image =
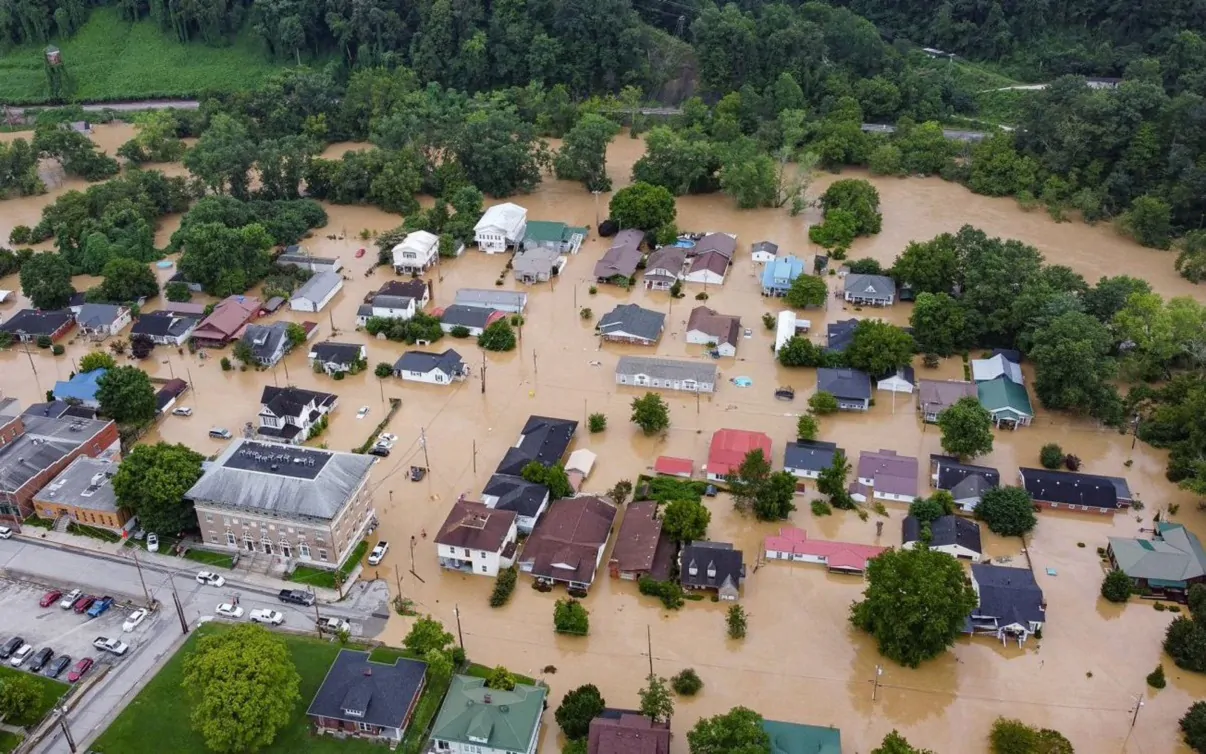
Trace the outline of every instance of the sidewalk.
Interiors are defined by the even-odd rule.
[[[340,602],[337,590],[303,585],[260,574],[216,568],[178,557],[147,552],[138,547],[137,560],[139,565],[146,569],[163,573],[173,573],[191,578],[200,570],[220,570],[232,586],[275,597],[283,589],[304,589],[314,592],[319,602],[333,604]],[[14,540],[96,556],[128,564],[135,560],[135,545],[127,546],[122,542],[108,542],[89,537],[27,527],[21,534],[14,535]],[[345,598],[356,592],[358,583],[346,589]]]

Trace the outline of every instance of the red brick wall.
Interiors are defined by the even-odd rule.
[[[97,435],[55,464],[36,475],[12,495],[4,495],[7,501],[18,506],[23,518],[32,515],[34,511],[32,498],[79,456],[97,457],[109,446],[118,442],[119,436],[115,423],[109,422]],[[7,518],[11,520],[11,516],[0,516],[0,518]]]

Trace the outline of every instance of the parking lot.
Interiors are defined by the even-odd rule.
[[[46,588],[28,583],[0,580],[0,643],[18,635],[36,651],[49,646],[56,657],[65,654],[76,660],[85,657],[92,657],[99,663],[113,664],[121,660],[116,655],[96,649],[91,643],[98,636],[120,639],[135,648],[157,616],[150,616],[132,632],[124,633],[121,626],[134,608],[117,602],[99,618],[93,618],[60,607],[57,599],[50,607],[40,608],[39,601],[47,592]],[[57,588],[65,592],[71,591],[68,584]],[[65,680],[65,671],[60,679]]]

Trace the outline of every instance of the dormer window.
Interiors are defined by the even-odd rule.
[[[707,569],[707,577],[710,579],[714,579],[717,574],[716,568],[715,568],[714,564],[710,563]]]
[[[693,562],[689,565],[688,572],[692,576],[698,575],[698,569],[695,563]]]

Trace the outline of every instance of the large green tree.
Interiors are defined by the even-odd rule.
[[[555,718],[567,739],[573,740],[585,738],[589,731],[590,722],[601,714],[605,708],[605,700],[597,687],[592,684],[585,684],[566,693],[555,712]]]
[[[416,619],[402,644],[405,648],[421,656],[432,650],[444,651],[453,644],[455,637],[443,627],[442,623],[428,615]]]
[[[873,635],[882,654],[903,665],[913,667],[944,652],[961,632],[966,618],[979,601],[960,563],[945,553],[922,548],[905,550],[890,550],[871,560],[867,570],[868,585],[861,600],[852,606],[851,621],[855,626]]]
[[[159,294],[159,286],[154,273],[147,264],[129,258],[115,258],[106,263],[102,272],[103,282],[95,291],[100,301],[122,303],[132,302],[144,297],[149,298]]]
[[[950,356],[969,344],[968,324],[966,311],[960,302],[946,293],[932,293],[924,292],[917,295],[910,319],[910,323],[918,350],[924,353],[930,353],[945,357]]]
[[[140,524],[147,531],[171,533],[194,527],[197,523],[192,504],[185,497],[185,493],[201,478],[204,456],[183,445],[160,442],[153,445],[138,444],[123,460],[113,478],[112,484],[119,506],[139,518]]]
[[[640,707],[641,713],[655,722],[662,722],[669,723],[674,711],[674,701],[665,679],[654,674],[650,674],[647,678],[647,684],[639,691]]]
[[[179,262],[179,269],[186,279],[200,285],[211,295],[222,297],[243,293],[270,270],[269,252],[275,241],[262,225],[255,223],[234,229],[214,221],[187,226],[173,236],[173,243],[177,243],[184,250]]]
[[[0,714],[6,722],[14,722],[27,720],[29,716],[35,712],[42,698],[43,690],[32,675],[24,673],[12,673],[6,675],[0,683]]]
[[[1179,721],[1179,725],[1184,741],[1192,750],[1201,754],[1206,752],[1206,701],[1196,701],[1190,707],[1185,714]]]
[[[142,425],[152,420],[156,412],[155,391],[147,374],[134,366],[120,366],[110,370],[99,379],[96,397],[99,404],[101,413],[113,419],[120,424]]]
[[[523,121],[512,109],[492,107],[472,112],[452,139],[451,150],[469,182],[485,193],[497,197],[533,191],[541,181],[541,171],[548,163],[547,145],[536,137],[533,125]]]
[[[209,189],[220,194],[228,193],[236,198],[245,199],[249,196],[250,172],[256,160],[256,145],[245,124],[228,113],[216,113],[195,146],[184,155],[184,164],[189,172],[201,179]]]
[[[914,746],[904,737],[899,734],[895,729],[884,738],[879,747],[872,750],[870,754],[936,754],[928,749],[921,749]]]
[[[662,512],[662,530],[671,540],[681,543],[705,539],[710,519],[710,511],[699,500],[675,499],[665,505]]]
[[[1119,421],[1121,412],[1117,391],[1109,381],[1116,373],[1116,363],[1112,355],[1115,340],[1105,325],[1089,315],[1079,312],[1068,312],[1057,317],[1048,325],[1034,334],[1030,356],[1036,367],[1035,393],[1047,408],[1084,411],[1109,422]]]
[[[975,508],[975,517],[985,522],[992,531],[1003,536],[1021,536],[1032,530],[1037,524],[1037,518],[1034,511],[1034,505],[1029,493],[1022,487],[1003,486],[986,491]]]
[[[855,221],[855,232],[857,236],[873,235],[880,232],[882,225],[882,215],[880,211],[880,199],[877,189],[868,181],[861,179],[841,179],[833,183],[821,196],[820,203],[827,220],[833,211],[842,210],[851,213]]]
[[[30,257],[21,267],[19,278],[22,290],[25,295],[36,308],[44,310],[54,310],[66,307],[75,291],[72,286],[70,266],[60,254],[49,252],[41,252]]]
[[[756,712],[746,707],[738,706],[725,713],[700,719],[687,735],[690,754],[769,754],[772,750],[770,735],[762,727],[763,717]]]
[[[1050,729],[1040,729],[1029,726],[1019,720],[999,717],[994,723],[990,731],[989,740],[992,754],[1073,754],[1073,746],[1060,732]]]
[[[637,182],[616,192],[610,202],[610,217],[623,228],[634,228],[645,231],[655,231],[673,223],[676,217],[675,197],[666,188]]]
[[[201,637],[193,651],[184,660],[182,686],[189,696],[192,725],[201,735],[210,750],[224,754],[237,754],[265,747],[273,743],[279,731],[289,723],[300,700],[300,678],[285,640],[254,624],[241,624],[230,629]]]
[[[805,274],[799,274],[792,282],[784,298],[784,302],[795,308],[815,307],[824,306],[828,296],[828,288],[824,279],[816,276]]]
[[[641,397],[633,399],[631,419],[646,435],[650,435],[665,431],[670,425],[669,411],[668,406],[659,394],[650,392]]]
[[[942,432],[941,442],[943,450],[962,459],[967,459],[991,452],[993,447],[992,416],[980,403],[978,399],[973,397],[964,397],[938,415],[938,424]]]
[[[606,148],[619,129],[615,123],[598,114],[588,113],[582,117],[565,136],[562,145],[554,161],[556,178],[582,182],[587,191],[611,191],[612,182],[606,171]]]
[[[913,337],[900,328],[883,321],[874,319],[859,320],[850,344],[846,351],[846,358],[850,367],[865,371],[874,378],[881,377],[911,363],[915,350],[915,343]]]

